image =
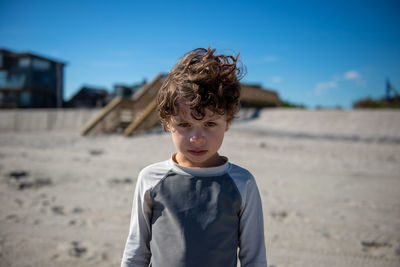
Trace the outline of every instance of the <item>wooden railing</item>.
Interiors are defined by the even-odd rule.
[[[116,121],[115,120],[115,111],[121,104],[123,100],[121,97],[115,97],[95,118],[95,119],[91,121],[85,126],[81,132],[82,135],[95,134],[96,132],[100,132],[104,130],[109,127],[109,125]]]
[[[158,116],[156,109],[157,105],[156,97],[150,103],[137,117],[125,130],[124,132],[126,136],[131,136],[134,131],[137,132],[151,128],[156,125],[159,121]],[[153,115],[155,114],[156,116]]]
[[[156,105],[155,99],[163,81],[164,75],[158,74],[150,83],[146,84],[136,93],[129,99],[119,97],[115,97],[108,105],[106,105],[99,115],[85,126],[81,133],[83,135],[94,135],[102,133],[119,132],[125,132],[126,135],[131,135],[134,131],[145,130],[153,126],[158,123],[158,117],[154,118],[154,114]],[[150,116],[151,118],[147,123],[147,117]]]

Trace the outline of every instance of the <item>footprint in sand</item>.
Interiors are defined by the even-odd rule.
[[[21,170],[16,170],[18,171],[14,171],[10,172],[8,176],[13,179],[18,180],[25,178],[26,178],[30,175],[29,174],[27,171]]]
[[[275,212],[270,212],[271,217],[277,220],[282,222],[287,220],[288,216],[289,216],[288,212],[284,211],[279,211]]]
[[[72,247],[68,250],[68,253],[70,256],[78,258],[81,257],[87,253],[87,248],[83,246],[77,241],[72,241],[74,242],[71,242]]]
[[[88,255],[89,251],[88,246],[83,244],[85,242],[75,241],[71,241],[73,242],[63,243],[58,243],[57,246],[57,250],[58,250],[51,258],[51,259],[56,260],[62,260],[60,261],[66,260],[66,257],[80,258],[90,256]]]
[[[53,206],[51,209],[54,214],[59,215],[65,215],[64,207],[62,206]]]
[[[109,180],[109,183],[113,185],[122,185],[126,184],[126,185],[134,183],[133,182],[133,180],[131,178],[127,177],[123,178],[113,178]]]
[[[18,215],[14,214],[9,214],[6,218],[6,220],[11,221],[15,223],[19,223],[20,221],[20,219]]]
[[[96,156],[101,155],[105,152],[102,150],[93,149],[89,151],[89,154],[93,156]]]
[[[85,210],[83,208],[79,207],[74,207],[72,210],[73,213],[78,214],[76,213],[81,213]]]
[[[13,171],[8,174],[8,182],[9,186],[16,188],[18,190],[22,190],[35,188],[36,189],[40,188],[44,186],[48,186],[52,185],[52,180],[49,178],[31,178],[31,177],[27,171],[21,170],[16,170],[18,171]]]
[[[362,251],[368,253],[372,255],[376,255],[383,256],[390,254],[393,246],[392,244],[386,241],[381,242],[375,241],[361,241],[362,249]]]

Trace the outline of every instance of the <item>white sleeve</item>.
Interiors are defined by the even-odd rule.
[[[260,196],[255,180],[252,178],[247,181],[245,187],[243,197],[243,206],[240,219],[239,240],[239,256],[241,267],[266,267],[267,265],[265,244],[264,233],[264,229],[262,207]]]
[[[139,175],[136,186],[134,195],[129,233],[122,258],[121,267],[148,267],[150,262],[151,254],[150,250],[151,222],[151,200],[149,192],[145,187],[145,183],[143,177],[143,171]]]

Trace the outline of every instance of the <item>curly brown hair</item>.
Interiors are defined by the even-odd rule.
[[[239,81],[245,74],[245,68],[238,59],[240,54],[229,56],[220,54],[214,56],[215,49],[207,48],[209,49],[199,48],[195,49],[184,55],[168,73],[164,82],[158,93],[158,110],[163,128],[167,131],[167,122],[171,116],[176,116],[179,112],[178,108],[179,104],[183,101],[189,105],[191,110],[191,115],[194,119],[199,120],[203,119],[206,113],[206,108],[221,115],[226,114],[227,121],[231,123],[239,109],[240,87]]]

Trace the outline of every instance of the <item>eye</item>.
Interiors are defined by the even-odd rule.
[[[212,121],[211,121],[207,122],[205,124],[206,127],[214,127],[218,125],[214,122]]]
[[[190,127],[190,124],[185,122],[182,122],[177,124],[179,127],[185,128]]]

